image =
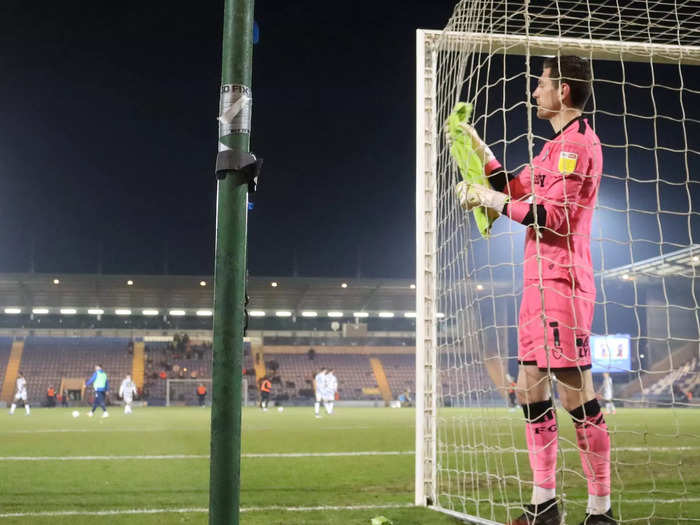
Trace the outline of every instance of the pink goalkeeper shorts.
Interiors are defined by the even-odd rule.
[[[591,358],[589,344],[589,339],[595,307],[595,293],[585,292],[573,287],[568,280],[557,279],[542,281],[543,289],[538,281],[525,283],[519,316],[518,345],[518,360],[520,364],[538,366],[541,370],[554,369],[578,369],[583,370],[591,368]]]

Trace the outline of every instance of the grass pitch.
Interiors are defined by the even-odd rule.
[[[19,409],[13,417],[0,412],[0,523],[63,524],[88,524],[98,519],[111,524],[207,524],[209,469],[209,410],[196,408],[138,408],[128,417],[115,407],[106,419],[71,416],[72,409],[35,409],[29,418]],[[409,508],[413,501],[414,411],[408,410],[339,408],[333,416],[315,420],[311,408],[287,408],[282,412],[245,409],[244,418],[241,501],[241,524],[368,524],[372,517],[382,515],[399,524],[455,524],[455,519],[426,509]],[[613,509],[629,523],[668,523],[700,521],[700,412],[692,410],[622,410],[606,419],[614,432],[613,471]],[[508,507],[530,493],[529,485],[518,482],[515,473],[530,481],[526,453],[520,413],[492,408],[486,421],[478,411],[442,410],[445,443],[475,446],[466,451],[448,447],[443,459],[446,470],[441,476],[441,487],[462,492],[468,499],[441,497],[441,504],[474,513],[477,501],[484,516],[503,521]],[[585,484],[576,452],[570,450],[574,432],[560,409],[562,442],[560,455],[567,501],[568,523],[580,523],[585,505]],[[490,471],[507,474],[501,483],[479,473],[487,463]],[[128,514],[148,508],[156,514]]]

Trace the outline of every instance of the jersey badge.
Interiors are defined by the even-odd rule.
[[[569,174],[574,172],[576,166],[578,155],[574,153],[562,151],[560,154],[558,162],[558,171],[563,174]]]

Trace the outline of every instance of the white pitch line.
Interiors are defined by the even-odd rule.
[[[185,508],[173,509],[130,509],[87,511],[72,510],[62,511],[29,512],[7,513],[0,514],[0,518],[47,517],[74,516],[102,516],[125,515],[154,514],[179,513],[179,514],[194,513],[208,513],[209,508]],[[278,511],[301,512],[326,511],[340,510],[344,511],[351,510],[373,510],[403,508],[409,508],[415,506],[409,503],[404,504],[368,505],[330,506],[290,507],[281,506],[241,507],[240,513],[251,512]]]
[[[33,512],[1,513],[0,518],[49,517],[74,516],[104,516],[177,513],[177,514],[198,513],[208,513],[208,508],[200,507],[196,508],[172,508],[150,509],[130,509],[83,511],[76,510]],[[377,510],[386,509],[411,508],[414,504],[364,505],[292,507],[274,506],[241,507],[240,513],[253,512],[277,511],[300,512],[329,511]],[[670,500],[648,499],[625,500],[625,503],[669,504],[688,503],[695,503],[700,502],[700,498],[675,498]],[[585,502],[582,498],[568,501]]]
[[[650,451],[661,452],[691,451],[700,450],[700,446],[685,446],[671,447],[659,446],[637,447],[617,447],[613,446],[611,452],[646,452]],[[483,449],[469,448],[460,452],[469,453],[499,453],[503,454],[511,452],[520,453],[527,453],[528,449],[503,448],[501,449]],[[579,448],[560,448],[559,450],[563,452],[578,452]],[[454,450],[450,451],[448,452],[454,452]]]
[[[209,459],[209,454],[171,454],[169,455],[103,455],[81,456],[0,456],[0,461],[94,461],[104,460],[108,461],[115,460],[164,460],[187,459]],[[240,456],[245,459],[258,458],[298,458],[331,457],[387,456],[415,455],[415,451],[356,451],[354,452],[309,452],[287,453],[245,453]],[[680,447],[621,447],[613,448],[613,451],[622,452],[669,452],[692,451],[700,450],[700,447],[682,446]],[[528,453],[527,449],[476,450],[472,449],[461,452],[468,453]],[[559,449],[564,452],[575,452],[579,449],[571,448]]]
[[[196,455],[175,454],[171,455],[111,455],[75,456],[0,456],[0,461],[79,461],[102,460],[160,460],[183,459],[209,459],[209,454]],[[259,453],[241,454],[241,458],[297,458],[320,457],[346,457],[369,456],[386,456],[413,455],[414,451],[361,451],[359,452],[337,452],[315,453],[308,452],[292,453]]]
[[[150,429],[134,427],[130,428],[109,427],[107,428],[67,428],[47,429],[31,430],[27,429],[19,430],[4,430],[0,431],[0,435],[5,434],[39,434],[62,433],[106,433],[129,432],[151,433],[162,432],[191,432],[192,428],[156,428]],[[356,430],[369,429],[369,426],[355,426],[351,427],[347,426],[319,427],[319,431],[352,430]],[[257,431],[266,430],[273,430],[273,427],[246,427],[247,430],[253,430]],[[208,428],[201,432],[208,432]]]

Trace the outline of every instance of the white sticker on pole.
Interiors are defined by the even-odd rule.
[[[231,84],[224,84],[221,88],[220,100],[219,125],[219,138],[232,134],[249,134],[250,130],[252,99],[251,89],[245,85]]]

